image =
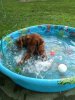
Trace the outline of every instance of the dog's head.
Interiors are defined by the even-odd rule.
[[[36,47],[42,45],[44,42],[40,35],[36,34],[30,34],[25,36],[26,44],[29,46],[35,46]]]
[[[34,52],[38,51],[38,47],[41,45],[44,45],[44,42],[40,35],[36,34],[28,34],[30,35],[26,35],[25,38],[28,51],[33,54]]]
[[[44,42],[40,35],[36,34],[29,34],[24,36],[23,36],[17,39],[16,44],[19,49],[23,49],[21,48],[26,47],[29,49],[33,49],[29,51],[31,51],[39,46],[44,44]]]

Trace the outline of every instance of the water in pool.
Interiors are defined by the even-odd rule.
[[[53,36],[42,36],[45,42],[45,48],[47,56],[47,60],[45,61],[41,61],[40,57],[39,56],[37,60],[33,57],[31,58],[26,62],[22,65],[18,66],[17,63],[21,58],[23,54],[26,50],[24,49],[20,51],[17,51],[17,50],[14,45],[13,43],[13,46],[8,46],[7,53],[4,53],[4,57],[2,59],[2,63],[9,69],[19,74],[21,74],[25,76],[39,78],[50,79],[54,79],[68,77],[75,76],[75,44],[74,40],[70,39],[66,37],[62,38],[60,38]],[[62,65],[63,65],[64,63],[64,66],[59,66]]]

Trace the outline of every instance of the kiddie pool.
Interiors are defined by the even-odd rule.
[[[11,71],[4,66],[3,65],[1,61],[1,57],[0,60],[0,71],[5,74],[5,75],[9,77],[17,84],[18,84],[23,87],[34,91],[43,92],[58,92],[65,91],[70,89],[75,88],[75,77],[66,78],[62,79],[38,79],[24,76],[17,74]],[[56,25],[45,24],[41,25],[33,26],[18,30],[18,31],[13,32],[5,37],[4,36],[3,43],[3,49],[5,48],[8,43],[9,42],[10,42],[16,39],[20,36],[25,35],[23,34],[28,34],[37,33],[43,35],[48,34],[62,37],[66,36],[67,37],[75,37],[75,28],[70,27],[61,25]],[[2,43],[0,40],[0,45],[1,47],[1,43]]]

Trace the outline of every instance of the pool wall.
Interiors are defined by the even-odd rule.
[[[3,65],[1,61],[1,58],[0,60],[0,71],[5,74],[5,75],[9,77],[16,83],[23,87],[34,91],[43,92],[59,92],[68,90],[72,88],[75,88],[75,77],[62,79],[42,79],[32,78],[20,75],[13,72],[8,69],[4,66]],[[5,50],[8,43],[8,42],[13,43],[10,41],[14,41],[19,37],[26,34],[39,33],[41,35],[46,35],[44,34],[48,35],[46,34],[50,35],[48,34],[52,35],[56,35],[57,37],[57,35],[61,37],[69,37],[73,36],[74,38],[75,34],[75,28],[70,27],[61,25],[57,25],[43,24],[45,25],[40,25],[29,27],[22,29],[21,29],[17,31],[13,32],[5,37],[3,39],[3,46],[2,48],[4,53],[6,53],[6,51]],[[0,43],[1,45],[1,41]]]

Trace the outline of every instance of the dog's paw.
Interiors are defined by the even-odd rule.
[[[21,60],[17,63],[17,65],[21,65],[25,62],[22,60]]]

